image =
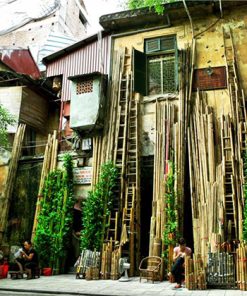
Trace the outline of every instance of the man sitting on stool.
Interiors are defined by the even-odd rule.
[[[177,284],[175,287],[176,288],[181,288],[181,284],[183,279],[184,268],[185,256],[190,256],[192,252],[190,248],[188,247],[186,247],[186,243],[184,239],[185,238],[180,238],[178,241],[179,246],[174,248],[173,257],[173,261],[174,263],[172,267],[171,273],[172,273]]]
[[[31,241],[28,240],[24,242],[24,251],[21,252],[21,256],[23,260],[25,272],[27,273],[27,279],[31,279],[35,277],[35,273],[36,269],[38,266],[38,256],[36,251],[32,248],[32,244]]]

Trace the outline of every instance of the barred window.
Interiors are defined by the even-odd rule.
[[[177,91],[178,85],[178,56],[177,49],[176,36],[172,36],[160,37],[145,40],[144,49],[145,49],[145,53],[138,51],[134,49],[133,55],[134,75],[134,90],[144,95],[150,95],[168,93]]]
[[[159,94],[163,93],[174,92],[176,91],[175,74],[175,58],[174,54],[166,54],[168,55],[155,56],[149,57],[148,60],[148,92],[150,95],[155,94]]]

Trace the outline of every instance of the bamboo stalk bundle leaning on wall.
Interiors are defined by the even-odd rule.
[[[186,256],[185,261],[185,286],[190,290],[204,290],[207,288],[206,279],[206,272],[205,270],[204,263],[200,254],[194,254],[193,259],[189,256]]]
[[[245,243],[241,243],[238,248],[237,251],[237,256],[236,260],[237,266],[236,271],[237,269],[237,285],[239,289],[243,291],[247,291],[247,246]]]
[[[216,145],[215,141],[220,138],[220,134],[217,128],[217,120],[215,116],[213,108],[207,104],[206,94],[201,92],[197,92],[195,99],[193,108],[191,109],[190,124],[188,131],[188,140],[189,162],[191,196],[193,228],[195,254],[201,254],[205,265],[207,261],[207,257],[208,245],[214,245],[214,236],[219,234],[223,235],[221,222],[225,221],[224,191],[224,179],[222,179],[224,174],[224,168],[216,156],[222,151],[217,151]]]
[[[12,196],[15,181],[18,167],[18,162],[21,156],[21,153],[22,147],[25,131],[26,125],[24,124],[20,124],[15,135],[12,149],[11,156],[7,178],[4,192],[4,196],[0,201],[1,214],[0,217],[0,244],[1,244],[4,238],[4,234],[6,230],[9,211],[11,198]]]
[[[103,244],[102,252],[101,263],[101,279],[110,279],[111,271],[111,266],[112,252],[113,246],[112,239],[110,242],[106,243]]]
[[[37,200],[36,204],[36,208],[35,212],[34,221],[32,232],[32,236],[31,240],[33,241],[38,221],[37,220],[39,214],[41,209],[40,208],[40,203],[42,196],[42,191],[44,186],[45,178],[47,177],[48,173],[55,170],[57,166],[57,157],[58,147],[57,132],[55,129],[52,136],[49,133],[45,150],[43,164],[41,174],[39,187]]]

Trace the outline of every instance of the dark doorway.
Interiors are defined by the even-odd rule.
[[[192,250],[193,252],[193,233],[192,214],[191,196],[190,185],[189,162],[188,153],[186,153],[185,163],[185,167],[184,194],[184,219],[183,223],[184,227],[183,232],[183,237],[185,238],[187,246],[189,246]]]
[[[150,221],[152,213],[153,186],[153,181],[154,161],[154,157],[152,156],[144,156],[146,157],[142,157],[141,162],[141,245],[141,258],[148,256],[149,252],[149,245],[150,225]]]

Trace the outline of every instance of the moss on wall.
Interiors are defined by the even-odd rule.
[[[42,162],[32,162],[28,163],[20,163],[17,174],[17,178],[15,184],[10,207],[8,222],[7,236],[7,240],[10,245],[19,244],[26,239],[30,239],[31,235],[35,210],[39,184],[42,166]]]

